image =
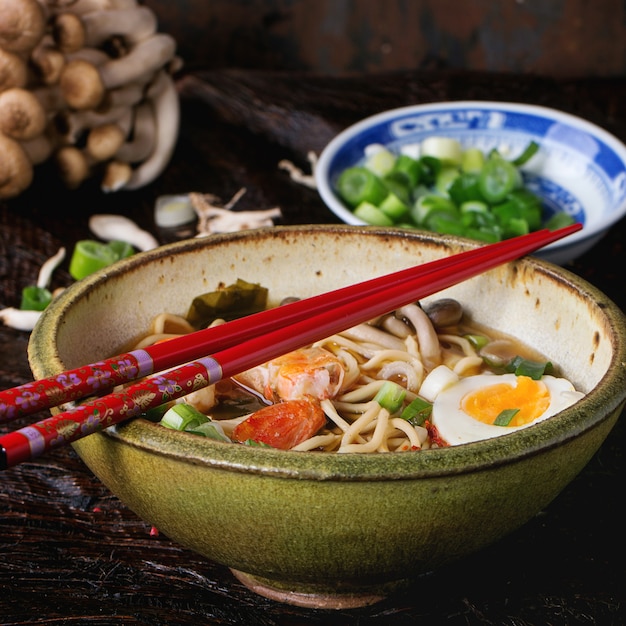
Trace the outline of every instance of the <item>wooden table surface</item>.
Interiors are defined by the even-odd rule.
[[[405,593],[368,608],[332,612],[297,608],[257,597],[235,580],[228,569],[198,556],[158,534],[113,496],[85,467],[70,447],[0,474],[0,624],[232,624],[259,625],[340,624],[553,625],[626,624],[626,605],[623,510],[625,430],[622,418],[594,459],[555,501],[522,528],[488,549],[424,577]],[[276,165],[285,157],[306,168],[308,150],[319,151],[338,130],[365,115],[404,104],[451,99],[482,99],[522,101],[551,106],[587,117],[626,141],[626,80],[559,81],[527,77],[466,74],[404,74],[334,78],[289,74],[195,71],[179,77],[183,114],[180,138],[172,163],[156,183],[140,191],[103,195],[93,180],[78,191],[62,190],[47,165],[37,172],[34,185],[19,198],[0,203],[0,308],[18,305],[22,286],[35,282],[40,264],[63,244],[70,250],[76,240],[91,236],[86,222],[93,213],[119,213],[129,216],[165,242],[175,237],[155,229],[153,218],[154,199],[161,194],[195,191],[215,194],[227,202],[241,187],[246,189],[238,209],[281,207],[286,224],[337,222],[313,190],[294,183]],[[597,286],[625,310],[624,245],[626,222],[618,223],[600,244],[567,267]],[[0,387],[7,388],[32,379],[25,354],[29,334],[0,326]],[[54,285],[69,284],[66,263],[55,275]]]

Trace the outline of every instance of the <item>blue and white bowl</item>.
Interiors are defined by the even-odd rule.
[[[513,155],[520,154],[532,139],[540,144],[540,150],[522,169],[527,187],[542,197],[547,217],[558,211],[565,211],[584,225],[583,229],[566,239],[553,243],[536,255],[558,264],[564,264],[583,254],[601,239],[608,229],[626,214],[626,146],[607,131],[578,117],[545,107],[523,104],[480,101],[459,101],[409,106],[383,112],[360,121],[337,135],[322,151],[315,170],[316,184],[321,197],[330,210],[346,224],[365,225],[341,200],[335,190],[336,181],[343,169],[363,162],[367,146],[381,143],[396,153],[409,144],[417,144],[430,135],[456,138],[464,148],[477,147],[486,152],[494,148]]]

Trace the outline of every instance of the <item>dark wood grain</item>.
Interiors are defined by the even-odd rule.
[[[226,568],[195,555],[152,529],[102,486],[69,448],[0,474],[0,623],[7,625],[62,624],[175,624],[256,625],[345,624],[350,626],[400,624],[589,625],[626,623],[623,515],[619,506],[625,481],[623,418],[585,470],[554,502],[522,528],[490,548],[425,577],[405,593],[369,608],[335,612],[299,609],[254,596],[236,580]],[[319,223],[336,221],[312,190],[293,183],[276,164],[287,157],[306,167],[306,151],[317,148],[338,129],[365,114],[409,102],[476,97],[537,102],[584,114],[626,140],[623,100],[626,81],[559,82],[531,77],[503,83],[499,77],[479,75],[393,75],[382,77],[372,90],[371,81],[359,76],[339,80],[316,77],[234,72],[201,73],[180,77],[184,114],[179,144],[171,166],[155,184],[138,192],[103,195],[92,182],[74,193],[59,188],[51,171],[39,170],[34,186],[20,198],[0,204],[0,306],[16,306],[22,286],[33,281],[47,256],[89,234],[87,222],[90,213],[125,213],[166,242],[177,235],[155,229],[152,217],[154,198],[163,193],[198,191],[214,193],[227,201],[241,186],[247,189],[240,208],[281,206],[285,223]],[[626,225],[620,222],[601,243],[569,268],[604,290],[621,308],[626,308],[623,265]],[[25,352],[29,335],[0,326],[0,385],[9,387],[31,379]],[[56,284],[69,284],[66,265],[55,276]],[[368,95],[357,101],[352,95],[360,90]]]

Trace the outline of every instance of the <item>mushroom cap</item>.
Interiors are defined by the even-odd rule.
[[[18,142],[10,138],[0,134],[0,198],[10,198],[18,195],[30,186],[33,178],[33,167],[27,155]]]
[[[61,178],[68,189],[77,189],[81,184],[90,174],[90,167],[86,157],[81,150],[73,146],[64,146],[58,150],[55,156],[55,161]]]
[[[54,19],[52,27],[53,38],[60,51],[67,53],[73,53],[83,48],[86,43],[86,32],[82,21],[80,17],[74,14],[68,12],[57,15]]]
[[[28,74],[26,63],[16,54],[0,48],[0,91],[13,87],[23,87],[27,84]]]
[[[79,110],[96,108],[104,98],[105,92],[105,87],[101,79],[99,70],[93,64],[81,59],[73,59],[68,62],[63,69],[59,82],[60,88],[66,103],[72,108]]]
[[[86,148],[89,155],[97,161],[103,161],[112,158],[123,144],[125,140],[125,133],[118,124],[110,123],[92,129],[87,136]]]
[[[2,0],[2,9],[0,13],[0,47],[11,52],[24,52],[32,50],[39,42],[44,34],[46,26],[46,20],[43,9],[37,0]]]
[[[44,131],[47,123],[46,113],[37,97],[29,90],[15,87],[0,93],[0,131],[6,135],[15,139],[24,140],[32,139]]]

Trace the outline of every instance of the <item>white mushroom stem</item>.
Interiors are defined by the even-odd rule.
[[[36,285],[41,288],[48,288],[50,284],[52,275],[56,268],[62,263],[65,258],[66,250],[63,246],[57,252],[57,253],[45,261],[42,265],[39,272]]]
[[[10,88],[17,87],[23,87],[27,84],[28,76],[28,70],[26,64],[20,56],[14,53],[4,50],[0,48],[0,91]]]
[[[132,83],[122,87],[108,91],[105,95],[97,110],[101,113],[105,113],[110,109],[123,106],[132,107],[141,102],[145,95],[145,85],[138,83]]]
[[[32,139],[43,132],[47,123],[46,113],[39,100],[27,89],[14,87],[0,93],[0,131],[6,135],[15,139],[24,140]]]
[[[134,120],[132,130],[132,138],[121,146],[115,154],[115,158],[127,163],[138,163],[143,161],[148,158],[154,149],[156,136],[157,132],[154,113],[152,106],[149,102],[143,102],[135,107],[134,112]]]
[[[30,310],[23,310],[11,307],[0,310],[0,321],[10,328],[23,331],[32,331],[41,315],[42,311]]]
[[[16,196],[29,187],[33,178],[33,168],[28,156],[20,144],[16,141],[0,133],[0,198],[8,198]]]
[[[84,28],[85,40],[86,45],[97,47],[101,45],[113,36],[121,36],[128,44],[133,45],[155,34],[157,30],[157,20],[153,11],[145,6],[136,6],[131,8],[113,9],[88,13],[82,16],[82,24]]]
[[[153,101],[156,135],[154,150],[148,158],[135,169],[131,178],[125,188],[130,189],[136,189],[147,185],[160,175],[169,162],[173,154],[178,136],[180,116],[180,108],[178,95],[174,81],[170,75],[163,71],[158,75],[159,90]]]
[[[60,84],[68,104],[71,108],[82,109],[96,108],[102,101],[106,91],[135,82],[143,82],[172,59],[175,53],[176,43],[172,37],[166,34],[159,33],[138,43],[124,56],[110,60],[97,67],[79,59],[68,61],[60,79]]]
[[[51,5],[53,9],[71,12],[77,15],[84,15],[96,11],[104,11],[119,8],[131,8],[137,5],[136,0],[48,0],[48,4]]]
[[[125,118],[131,113],[131,109],[125,106],[121,106],[110,109],[103,113],[93,110],[89,110],[74,112],[64,112],[59,115],[57,124],[60,133],[68,143],[74,144],[78,141],[82,134],[88,132],[93,128],[114,123],[118,123]]]
[[[46,17],[43,9],[37,0],[2,0],[2,6],[0,12],[0,48],[12,52],[30,52],[39,42],[44,35],[46,26]]]
[[[286,159],[281,160],[278,165],[278,167],[288,172],[291,179],[295,182],[316,190],[317,186],[315,179],[315,169],[317,162],[317,155],[311,151],[307,153],[307,157],[311,166],[311,174],[306,174],[293,163]]]
[[[121,215],[105,214],[98,214],[91,217],[89,221],[89,229],[98,237],[106,241],[112,241],[117,240],[126,242],[138,249],[143,251],[152,249],[158,247],[159,243],[150,233],[142,229],[131,220]]]
[[[441,363],[441,351],[438,336],[430,320],[421,307],[415,304],[410,304],[398,309],[396,313],[398,316],[407,318],[415,329],[417,337],[420,352],[424,362],[429,370],[433,368]]]
[[[85,47],[66,56],[67,61],[80,60],[90,63],[96,66],[100,66],[110,60],[110,56],[104,51],[97,48]]]

